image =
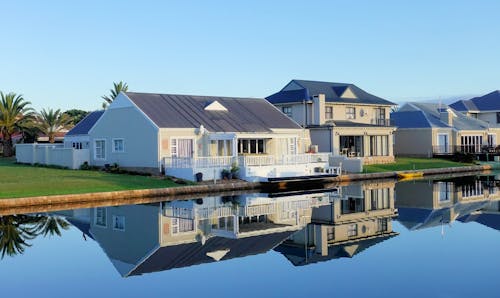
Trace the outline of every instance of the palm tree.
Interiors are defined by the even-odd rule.
[[[103,104],[103,108],[104,108],[109,104],[111,104],[116,97],[117,97],[120,92],[125,92],[128,90],[128,86],[127,83],[121,81],[118,83],[113,82],[114,88],[112,89],[110,89],[110,95],[102,96],[102,97],[105,101]]]
[[[12,135],[17,132],[22,132],[24,126],[28,124],[25,120],[31,116],[33,110],[29,106],[31,103],[25,100],[22,95],[18,95],[13,92],[6,94],[0,91],[0,132],[3,137],[2,141],[3,149],[3,156],[6,157],[13,155],[13,148]]]
[[[37,235],[35,227],[33,224],[38,220],[31,216],[23,215],[11,215],[0,217],[0,243],[1,259],[6,255],[11,256],[24,253],[26,247],[30,247],[29,240],[33,240]]]
[[[40,130],[44,134],[49,137],[49,142],[54,144],[56,133],[62,131],[62,130],[70,127],[72,120],[70,116],[64,113],[62,113],[60,109],[55,110],[51,109],[45,110],[44,108],[37,116],[37,125]]]
[[[64,218],[56,216],[46,215],[48,216],[40,216],[40,220],[37,224],[36,231],[39,234],[43,234],[43,236],[51,235],[50,236],[56,235],[61,236],[61,230],[68,230],[71,224],[64,219]]]

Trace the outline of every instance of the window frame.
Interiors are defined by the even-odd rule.
[[[293,114],[292,113],[292,106],[282,106],[281,110],[282,112],[282,113],[291,118]]]
[[[98,139],[94,139],[94,159],[97,160],[106,160],[106,139],[102,138]],[[97,143],[99,142],[103,142],[102,150],[103,156],[104,157],[98,157],[97,154]]]
[[[356,119],[356,108],[354,107],[346,107],[345,112],[346,110],[346,119]]]
[[[126,228],[126,225],[125,216],[121,215],[117,215],[113,214],[112,217],[112,226],[113,230],[120,231],[124,232]],[[123,218],[123,228],[116,227],[115,224],[115,220],[118,218]]]
[[[325,120],[332,120],[333,118],[333,107],[331,106],[325,106]]]
[[[112,152],[115,153],[125,153],[125,145],[124,138],[113,138],[112,141]],[[115,142],[117,141],[121,141],[122,143],[122,150],[116,150]]]
[[[107,228],[107,208],[103,207],[95,207],[94,210],[94,226],[102,228]],[[99,209],[104,211],[104,225],[98,223],[97,219],[98,217],[97,213]]]

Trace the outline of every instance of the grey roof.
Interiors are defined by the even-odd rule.
[[[235,98],[211,96],[178,95],[166,94],[138,93],[129,92],[124,93],[160,128],[199,128],[202,124],[208,131],[215,132],[271,132],[272,129],[300,129],[301,127],[264,99],[248,98]],[[215,111],[205,110],[206,107],[215,101],[219,102],[228,111]]]
[[[481,130],[486,129],[489,127],[488,123],[465,115],[445,105],[433,103],[422,103],[412,102],[404,105],[396,112],[391,113],[391,118],[396,126],[399,128],[427,128],[431,127],[438,128],[445,128],[450,127],[448,124],[440,120],[440,111],[448,109],[454,113],[452,128],[459,130]]]
[[[94,111],[89,114],[83,119],[66,134],[66,136],[77,135],[84,135],[88,134],[89,131],[104,113],[104,111]]]
[[[483,96],[477,97],[472,98],[467,100],[460,100],[450,105],[453,108],[457,110],[462,112],[471,111],[496,111],[500,110],[500,90],[497,90]]]
[[[264,253],[272,249],[296,231],[288,231],[237,239],[233,239],[218,237],[209,238],[203,245],[199,242],[162,247],[157,250],[132,271],[129,275],[138,275],[146,273],[161,271],[201,264],[215,262],[215,260],[207,255],[207,253],[228,249],[228,252],[220,261],[252,255]]]
[[[292,80],[287,86],[293,83],[301,87],[301,88],[294,90],[282,90],[266,98],[269,101],[274,104],[293,102],[301,102],[310,99],[313,95],[325,94],[325,98],[326,102],[348,103],[357,104],[389,105],[397,105],[394,103],[373,95],[352,84],[316,81],[300,80]],[[357,98],[350,98],[342,97],[343,92],[348,88],[355,94]]]

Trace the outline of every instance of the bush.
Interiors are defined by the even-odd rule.
[[[457,152],[458,153],[454,153],[452,157],[452,161],[466,163],[473,163],[475,159],[475,158],[474,154],[469,153],[465,153]]]

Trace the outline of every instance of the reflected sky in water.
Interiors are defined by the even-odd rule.
[[[500,258],[496,255],[500,244],[498,227],[500,223],[497,184],[494,176],[415,181],[395,184],[391,182],[364,183],[331,190],[326,194],[295,194],[289,197],[277,197],[261,194],[224,198],[214,197],[201,200],[106,208],[106,229],[94,225],[103,223],[103,213],[99,208],[46,214],[64,216],[79,227],[71,226],[59,236],[37,236],[23,254],[4,257],[0,262],[2,293],[17,293],[27,288],[38,297],[74,297],[105,296],[136,297],[140,295],[171,297],[203,296],[274,297],[278,296],[379,297],[467,297],[471,296],[496,297],[498,292],[494,279],[499,278]],[[164,266],[175,268],[136,276],[122,277],[148,262],[154,263],[143,270]],[[177,252],[179,257],[168,259],[168,255],[152,258],[155,251]],[[115,259],[138,261],[135,267],[117,263]],[[175,233],[174,225],[190,235]],[[227,217],[234,220],[229,226]],[[82,231],[88,233],[85,241]],[[187,248],[179,251],[179,245]],[[155,230],[151,235],[145,232]]]

